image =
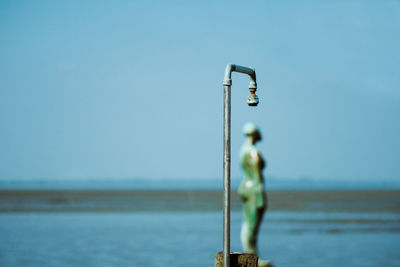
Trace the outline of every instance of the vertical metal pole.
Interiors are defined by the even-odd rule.
[[[250,76],[250,84],[249,86],[250,94],[247,100],[248,106],[256,106],[258,103],[258,98],[255,93],[257,87],[255,70],[251,68],[235,65],[230,63],[226,66],[223,84],[224,84],[224,142],[223,175],[223,189],[224,193],[223,208],[223,263],[224,267],[230,267],[230,187],[231,153],[231,87],[232,83],[231,78],[231,73],[234,71],[247,74]]]
[[[231,85],[224,85],[224,146],[223,185],[224,192],[223,211],[223,257],[224,267],[230,267],[230,180],[231,146]]]

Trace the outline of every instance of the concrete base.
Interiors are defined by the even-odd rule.
[[[255,254],[250,254],[234,252],[230,252],[230,267],[258,267],[258,256]],[[215,259],[215,267],[223,267],[223,252],[218,252]]]

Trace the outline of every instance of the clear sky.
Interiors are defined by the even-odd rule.
[[[260,106],[250,109],[246,104],[248,76],[233,73],[232,102],[232,177],[239,177],[238,154],[243,138],[241,130],[246,120],[259,124],[264,138],[259,147],[268,162],[267,175],[284,178],[312,177],[316,179],[400,179],[400,1],[175,1],[2,1],[0,8],[0,179],[161,178],[218,178],[222,176],[223,76],[227,62],[254,67],[257,73]]]

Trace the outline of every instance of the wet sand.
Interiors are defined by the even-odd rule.
[[[217,211],[222,209],[222,191],[161,191],[155,190],[151,191],[117,190],[0,190],[0,212],[131,212],[184,212]],[[299,190],[278,190],[268,192],[268,210],[273,211],[297,211],[320,212],[383,212],[400,213],[400,190],[376,190],[350,191],[344,190],[340,191],[332,190],[313,191]],[[236,192],[232,192],[232,210],[240,210],[241,206],[240,200]]]

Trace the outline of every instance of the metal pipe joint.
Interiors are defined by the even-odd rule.
[[[232,84],[231,73],[234,72],[238,72],[248,74],[250,78],[249,88],[250,92],[250,94],[247,99],[247,102],[249,106],[257,106],[259,102],[257,95],[255,93],[257,88],[256,77],[256,73],[254,68],[251,68],[233,64],[230,63],[226,65],[225,74],[223,84],[225,86],[231,86]]]

